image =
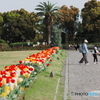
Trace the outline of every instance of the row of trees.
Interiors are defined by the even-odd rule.
[[[67,6],[58,7],[54,5],[56,4],[51,4],[48,0],[47,4],[46,2],[41,3],[38,5],[37,6],[35,10],[38,10],[38,13],[33,13],[35,12],[30,13],[23,9],[11,11],[11,12],[0,13],[0,38],[10,42],[19,42],[28,40],[33,41],[37,33],[38,34],[43,34],[43,40],[46,40],[49,45],[52,41],[51,40],[51,35],[54,28],[52,27],[57,27],[56,29],[62,28],[62,31],[67,32],[67,31],[72,34],[75,30],[74,31],[74,26],[73,26],[76,19],[76,17],[78,14],[79,9],[72,6],[70,7],[72,8],[68,8]]]
[[[100,1],[95,0],[91,0],[87,2],[84,4],[84,7],[81,11],[82,22],[80,23],[79,23],[78,27],[79,27],[77,31],[79,33],[76,35],[77,39],[83,38],[87,38],[89,41],[90,42],[94,43],[95,42],[100,42]]]
[[[42,34],[43,36],[43,40],[46,40],[49,45],[54,40],[55,42],[55,34],[59,33],[58,37],[62,37],[60,33],[64,34],[65,38],[63,38],[63,40],[65,39],[65,42],[73,41],[73,42],[77,41],[78,42],[85,38],[86,38],[90,41],[88,42],[99,42],[100,40],[100,2],[96,0],[92,0],[90,1],[89,1],[84,4],[84,8],[81,10],[81,14],[82,22],[79,21],[79,9],[75,7],[72,6],[71,5],[69,9],[66,5],[64,5],[61,7],[55,6],[55,4],[51,4],[48,0],[47,4],[46,2],[40,2],[40,4],[36,6],[37,13],[33,12],[29,13],[29,12],[23,9],[11,11],[9,12],[0,13],[0,38],[10,42],[20,42],[28,40],[33,41],[35,38],[36,34]],[[58,40],[62,38],[57,38]]]
[[[10,42],[19,42],[29,40],[33,40],[34,36],[35,38],[36,32],[36,24],[37,24],[39,19],[34,12],[30,13],[23,9],[19,10],[17,10],[9,12],[6,12],[2,14],[0,14],[0,38]]]

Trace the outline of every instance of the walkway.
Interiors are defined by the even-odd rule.
[[[93,58],[90,51],[88,54],[88,60],[90,64],[88,65],[82,64],[84,65],[79,65],[79,61],[82,57],[81,53],[78,52],[80,51],[67,51],[67,55],[69,55],[66,60],[66,66],[65,87],[64,96],[64,100],[100,100],[100,63],[99,64],[93,64]],[[98,55],[99,63],[100,61],[100,55],[99,57]],[[66,95],[69,94],[69,96]],[[68,99],[69,98],[71,99]]]

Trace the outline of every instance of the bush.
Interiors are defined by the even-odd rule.
[[[0,45],[0,51],[15,51],[28,50],[42,50],[50,48],[50,45],[39,45],[34,47],[32,46],[21,46],[17,47],[19,46],[13,47],[7,47],[9,46],[5,47],[2,47],[2,45]]]
[[[37,50],[41,50],[50,48],[50,45],[39,45],[37,46],[36,46],[32,49]]]
[[[30,42],[30,45],[28,45],[28,42],[23,42],[23,46],[33,46],[33,42]]]
[[[20,47],[27,46],[32,46],[33,44],[33,42],[30,42],[30,45],[27,44],[29,43],[25,42],[15,42],[17,43],[12,43],[8,45],[11,47]]]
[[[0,43],[6,43],[6,41],[2,39],[0,39]]]
[[[0,51],[3,51],[8,50],[9,47],[8,44],[4,43],[0,43]]]

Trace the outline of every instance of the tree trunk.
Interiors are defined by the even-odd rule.
[[[49,24],[46,28],[47,32],[47,44],[49,45],[51,42],[51,26]]]
[[[46,38],[48,46],[51,42],[51,29],[52,23],[52,19],[48,14],[46,17],[45,15],[45,19],[46,31],[47,37]]]

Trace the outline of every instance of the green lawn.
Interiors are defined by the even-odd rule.
[[[18,100],[54,100],[54,98],[56,98],[55,100],[63,100],[64,84],[63,76],[61,74],[62,70],[64,66],[64,63],[66,55],[65,53],[67,52],[64,50],[59,50],[59,53],[54,56],[53,60],[45,71],[42,72],[37,75],[36,76],[35,81],[34,79],[31,85],[30,83],[30,87],[25,89],[25,91],[19,96]],[[4,66],[6,66],[14,64],[18,64],[19,62],[19,60],[21,60],[27,57],[32,54],[39,52],[41,51],[37,50],[31,50],[29,51],[14,51],[0,52],[0,69],[3,69]],[[53,71],[54,73],[54,77],[49,77],[51,72]],[[61,79],[60,80],[60,81],[57,80]],[[58,85],[58,90],[57,88]]]
[[[41,51],[37,50],[29,50],[27,51],[8,51],[0,52],[0,70],[4,68],[4,66],[10,66],[8,65],[18,64],[20,59],[21,60],[22,60],[30,55]]]
[[[60,77],[60,81],[62,77],[61,73],[64,66],[64,61],[66,54],[65,56],[65,52],[64,50],[60,50],[60,52],[59,54],[58,52],[58,54],[54,56],[53,60],[50,65],[47,69],[36,76],[36,79],[31,86],[31,88],[26,89],[25,93],[24,91],[25,100],[54,100],[54,96],[56,99],[57,100],[63,100],[64,84],[64,80],[59,82],[58,84],[58,80]],[[53,77],[49,77],[51,72],[52,70],[54,73],[54,77],[52,78]],[[56,88],[59,83],[58,91],[56,93]],[[59,60],[57,59],[59,56]],[[63,54],[61,55],[60,53],[61,53]],[[54,94],[57,93],[56,95]]]

